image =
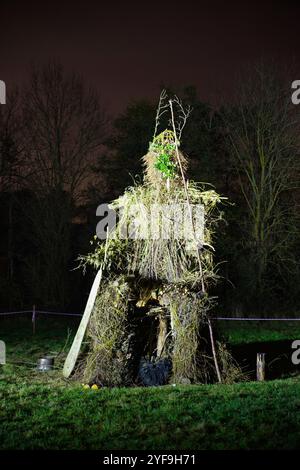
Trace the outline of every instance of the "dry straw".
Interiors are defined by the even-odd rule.
[[[135,381],[139,361],[142,355],[159,360],[162,355],[172,360],[172,373],[170,380],[177,383],[194,383],[214,380],[216,376],[209,338],[207,318],[216,300],[209,296],[209,289],[218,279],[213,260],[213,244],[216,228],[222,216],[219,208],[222,198],[209,186],[192,182],[182,177],[187,168],[187,158],[179,151],[176,131],[167,130],[157,136],[150,145],[149,151],[143,158],[145,172],[143,184],[130,187],[119,198],[112,202],[111,207],[116,210],[123,208],[116,229],[109,233],[106,243],[96,242],[94,251],[80,260],[83,265],[102,266],[105,280],[100,289],[88,329],[86,339],[87,350],[77,370],[83,375],[85,380],[108,385],[127,385]],[[187,195],[189,204],[202,205],[204,212],[205,226],[202,240],[198,245],[192,235],[180,240],[174,236],[167,238],[123,238],[124,227],[131,227],[135,221],[142,228],[148,224],[152,205],[187,204]],[[236,379],[240,375],[230,365],[229,353],[224,354],[218,345],[218,354],[223,354],[223,360],[219,358],[222,375]],[[163,228],[164,223],[161,218],[156,221],[158,227]],[[140,206],[138,213],[131,210]],[[194,226],[195,234],[201,228]]]

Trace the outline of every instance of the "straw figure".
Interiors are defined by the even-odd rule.
[[[240,377],[240,370],[233,362],[228,351],[214,337],[209,313],[217,300],[209,295],[210,288],[219,279],[214,267],[214,252],[213,243],[216,229],[222,214],[219,209],[222,199],[211,187],[186,180],[186,173],[188,162],[180,149],[180,138],[190,110],[183,107],[178,99],[168,100],[163,91],[158,106],[154,136],[147,154],[143,157],[144,171],[144,183],[130,187],[109,206],[118,214],[118,221],[112,229],[108,228],[106,240],[96,240],[94,252],[82,258],[82,262],[102,271],[102,278],[84,338],[84,347],[76,364],[75,375],[85,381],[107,386],[123,386],[135,384],[154,385],[169,383],[183,384],[233,380]],[[157,134],[162,114],[168,112],[170,116],[169,128]],[[179,111],[179,117],[176,124],[175,112]]]

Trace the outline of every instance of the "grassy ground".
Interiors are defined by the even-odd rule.
[[[300,339],[300,321],[292,321],[288,322],[278,321],[258,321],[260,322],[252,321],[218,321],[215,325],[226,341],[233,345],[257,342],[262,342],[286,340]]]
[[[172,386],[153,388],[143,388],[84,390],[80,384],[63,380],[61,376],[61,368],[67,348],[66,339],[69,344],[76,325],[60,319],[56,322],[38,321],[36,335],[32,335],[30,321],[7,321],[0,323],[0,338],[7,342],[7,365],[0,367],[0,449],[143,449],[152,450],[167,449],[292,449],[300,447],[300,380],[296,378],[262,383],[253,382],[231,385],[183,386]],[[56,356],[57,369],[49,373],[39,373],[34,370],[36,359],[44,354],[52,354]]]

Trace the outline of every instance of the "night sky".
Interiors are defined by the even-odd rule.
[[[299,37],[300,5],[295,1],[231,1],[217,2],[212,0],[207,2],[184,0],[180,2],[159,1],[95,1],[61,2],[0,0],[0,79],[6,80],[8,100],[10,91],[15,84],[20,84],[27,78],[30,62],[43,63],[50,59],[58,59],[66,68],[80,73],[87,83],[97,88],[110,113],[122,111],[129,100],[145,97],[156,98],[162,84],[175,86],[196,84],[201,98],[217,104],[232,96],[238,81],[237,75],[242,65],[253,64],[262,58],[276,62],[280,68],[293,66],[297,72],[300,68],[300,60],[298,50]],[[298,75],[290,79],[300,79]]]

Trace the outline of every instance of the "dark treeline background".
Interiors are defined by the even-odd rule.
[[[156,104],[146,99],[129,103],[123,114],[111,119],[93,90],[87,88],[81,77],[68,75],[59,64],[53,62],[33,69],[26,85],[9,97],[7,105],[0,107],[0,205],[1,223],[0,244],[0,310],[27,308],[35,304],[40,308],[82,312],[91,283],[93,273],[84,274],[76,268],[78,255],[88,253],[97,222],[95,214],[98,204],[112,200],[142,174],[141,158],[146,152],[154,130]],[[196,87],[186,86],[176,90],[167,88],[170,93],[176,93],[185,105],[190,105],[193,110],[182,136],[182,148],[189,158],[189,178],[212,184],[220,194],[228,199],[223,208],[226,222],[222,222],[217,237],[216,260],[219,264],[220,282],[214,293],[219,296],[219,310],[225,313],[246,315],[252,313],[268,314],[295,313],[300,309],[299,226],[299,148],[299,108],[292,104],[290,87],[274,68],[260,66],[247,71],[232,102],[217,110],[198,99]],[[168,123],[161,122],[162,129]]]

